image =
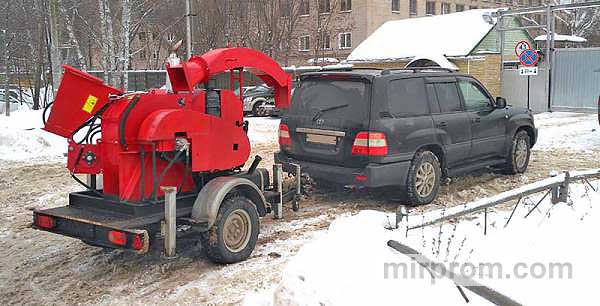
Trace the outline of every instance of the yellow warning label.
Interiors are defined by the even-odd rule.
[[[82,108],[85,112],[87,112],[91,114],[96,104],[97,104],[98,98],[92,95],[89,95],[87,99]]]

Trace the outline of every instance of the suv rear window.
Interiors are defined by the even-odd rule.
[[[297,114],[313,115],[317,112],[321,112],[323,117],[329,116],[354,120],[360,120],[367,118],[369,110],[369,102],[370,88],[369,84],[366,80],[356,79],[318,78],[309,78],[302,81],[300,87],[295,90],[292,100],[290,111]]]
[[[388,87],[388,101],[390,113],[395,116],[414,116],[429,114],[429,108],[427,102],[427,96],[425,92],[425,87],[423,79],[419,78],[412,78],[408,79],[391,80]]]

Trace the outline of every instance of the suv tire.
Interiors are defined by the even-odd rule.
[[[259,232],[259,217],[255,205],[247,198],[243,196],[235,196],[226,199],[223,203],[220,208],[214,225],[206,232],[201,233],[201,237],[202,247],[205,251],[208,258],[213,262],[225,264],[240,262],[248,258],[254,249],[256,244]]]
[[[530,158],[531,151],[530,138],[527,132],[523,130],[521,130],[516,133],[511,142],[509,153],[507,159],[505,166],[505,173],[510,174],[524,173],[527,169]]]
[[[430,151],[420,151],[415,154],[408,172],[406,187],[408,200],[410,204],[417,205],[429,204],[435,199],[439,190],[442,172],[441,173],[440,163],[436,155]]]

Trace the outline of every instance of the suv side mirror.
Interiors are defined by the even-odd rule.
[[[507,107],[507,103],[505,98],[501,97],[497,97],[496,100],[496,108],[501,109],[505,108]]]

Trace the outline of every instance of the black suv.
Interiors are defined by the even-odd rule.
[[[537,133],[532,114],[528,109],[507,106],[504,98],[494,99],[480,82],[469,75],[433,69],[395,70],[356,70],[345,72],[331,72],[309,73],[302,76],[294,94],[289,112],[282,118],[279,133],[280,152],[275,153],[275,160],[300,164],[305,172],[317,181],[324,181],[348,185],[368,187],[401,186],[411,204],[428,204],[436,197],[442,176],[455,176],[490,166],[501,166],[510,174],[523,173],[528,166],[531,147],[535,144]]]

